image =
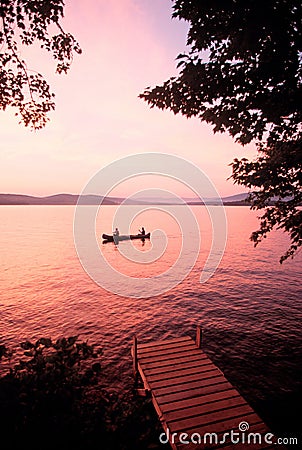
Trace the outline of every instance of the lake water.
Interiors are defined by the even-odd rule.
[[[255,249],[249,239],[250,233],[257,228],[257,215],[246,207],[227,207],[228,237],[226,249],[220,265],[208,282],[199,284],[200,274],[210,248],[211,224],[204,207],[193,206],[192,210],[199,224],[201,236],[201,247],[198,258],[190,274],[171,290],[150,298],[128,298],[108,292],[90,279],[80,263],[74,246],[73,231],[74,206],[0,206],[0,269],[1,293],[0,340],[12,346],[23,340],[49,336],[53,338],[77,334],[91,343],[99,342],[104,348],[103,367],[109,389],[122,396],[133,387],[130,350],[133,334],[136,333],[140,342],[185,335],[194,336],[197,323],[202,325],[205,350],[231,381],[276,430],[295,431],[298,421],[298,410],[301,400],[302,374],[301,356],[302,350],[301,319],[302,315],[301,254],[280,266],[279,257],[287,248],[288,238],[280,232],[275,232]],[[168,242],[164,254],[153,263],[137,263],[127,260],[113,244],[102,245],[101,233],[110,233],[115,207],[104,206],[99,215],[96,226],[99,245],[103,255],[115,268],[131,277],[149,277],[157,275],[171,267],[180,251],[182,239],[180,226],[166,213],[155,211],[147,212],[133,222],[133,233],[143,224],[148,232],[160,228],[166,231]],[[152,241],[133,241],[135,251],[148,254],[152,248]],[[125,249],[132,244],[128,241],[119,244]]]

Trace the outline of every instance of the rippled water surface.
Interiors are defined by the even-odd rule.
[[[54,206],[0,206],[0,264],[1,298],[0,339],[11,346],[23,340],[46,336],[79,335],[90,342],[100,342],[104,349],[104,371],[111,388],[119,394],[132,388],[130,348],[133,334],[137,334],[139,340],[146,341],[189,334],[194,337],[196,323],[202,324],[205,350],[252,404],[258,406],[273,424],[294,411],[301,394],[302,375],[301,358],[301,309],[302,305],[301,272],[301,254],[280,266],[278,258],[287,248],[288,240],[282,233],[276,232],[255,250],[248,237],[257,226],[257,216],[246,207],[227,207],[228,239],[225,254],[217,271],[207,283],[199,284],[200,274],[210,247],[211,237],[211,225],[204,207],[191,208],[198,219],[201,236],[201,247],[197,261],[191,273],[179,284],[169,291],[152,298],[125,298],[106,291],[91,280],[79,262],[73,240],[73,227],[74,207]],[[137,219],[133,226],[134,233],[141,224],[149,231],[161,228],[166,232],[168,239],[165,252],[156,262],[137,264],[123,257],[113,244],[102,244],[101,233],[110,233],[115,207],[103,207],[97,222],[97,232],[100,249],[104,256],[115,268],[131,277],[151,277],[168,269],[176,260],[181,248],[181,231],[179,225],[166,214],[152,211]],[[151,250],[152,242],[136,241],[133,249],[146,254]],[[124,250],[132,243],[123,241]],[[276,409],[273,401],[279,402]]]

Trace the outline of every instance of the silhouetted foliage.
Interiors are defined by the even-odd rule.
[[[0,43],[1,47],[0,56],[0,109],[5,110],[9,105],[17,110],[16,114],[20,117],[25,126],[29,126],[34,129],[39,129],[45,126],[48,119],[47,114],[55,108],[54,95],[50,90],[50,86],[40,73],[30,71],[27,64],[21,57],[20,49],[22,45],[30,46],[38,42],[40,46],[50,52],[57,62],[56,73],[67,73],[73,60],[73,52],[82,53],[79,45],[71,34],[65,32],[60,24],[60,20],[63,16],[64,10],[64,0],[0,0]],[[59,34],[50,35],[48,30],[53,29],[54,24]]]
[[[11,353],[5,344],[0,344],[0,362],[1,360],[1,359],[5,357],[8,358],[10,357]]]
[[[97,448],[109,450],[145,450],[152,443],[156,445],[159,435],[162,431],[150,399],[138,398],[136,392],[129,391],[122,395],[116,393],[116,387],[106,380],[105,387],[100,362],[102,352],[100,348],[81,342],[75,336],[54,341],[46,338],[39,339],[35,342],[26,341],[21,343],[22,357],[19,350],[11,351],[5,344],[0,344],[0,418],[1,439],[5,444],[5,450],[15,450],[20,448],[41,449],[52,449],[94,450]]]
[[[188,21],[189,27],[187,42],[189,50],[177,57],[180,72],[178,77],[171,78],[158,87],[146,89],[140,96],[152,107],[156,106],[190,117],[194,116],[213,125],[215,132],[228,132],[235,140],[244,145],[254,140],[260,153],[255,161],[235,159],[232,165],[234,182],[250,188],[253,193],[249,198],[253,209],[267,208],[260,221],[260,229],[252,234],[251,238],[256,246],[275,226],[289,233],[291,240],[290,248],[281,258],[280,262],[293,255],[302,243],[302,212],[296,207],[302,203],[302,152],[301,148],[302,136],[301,123],[302,109],[302,5],[300,0],[236,0],[216,1],[174,0],[174,17]],[[275,205],[268,207],[275,200]]]
[[[10,368],[0,377],[0,412],[1,438],[6,444],[7,449],[21,448],[27,444],[29,448],[58,448],[58,445],[72,445],[77,448],[76,444],[87,441],[87,436],[91,436],[91,429],[96,430],[101,437],[105,429],[105,401],[104,392],[100,393],[97,388],[101,350],[84,342],[78,342],[77,336],[59,339],[55,343],[50,339],[42,338],[33,343],[28,341],[21,343],[23,354],[17,364]],[[0,346],[6,350],[2,354],[2,359],[11,355],[5,346]],[[95,424],[96,419],[98,423],[97,428]]]

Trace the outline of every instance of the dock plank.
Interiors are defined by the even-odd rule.
[[[142,358],[143,359],[152,358],[156,359],[161,356],[165,356],[166,358],[169,354],[172,357],[177,357],[177,355],[188,353],[193,350],[192,349],[192,345],[189,343],[185,343],[185,344],[179,347],[175,346],[176,347],[168,347],[167,349],[160,347],[160,349],[156,351],[154,351],[150,349],[147,351],[141,351],[138,347],[138,357]]]
[[[161,340],[147,343],[143,343],[139,344],[140,349],[147,349],[148,347],[163,346],[169,345],[172,343],[184,342],[185,341],[191,342],[193,340],[188,336],[182,336],[184,337],[173,338],[165,340]]]
[[[206,386],[217,385],[226,382],[226,379],[219,373],[215,373],[215,375],[211,376],[210,375],[208,379],[203,379],[202,383],[201,384],[200,379],[196,381],[189,383],[179,382],[179,384],[173,386],[173,388],[164,386],[156,388],[153,388],[153,390],[154,394],[161,395],[180,392],[188,390],[191,390],[201,388],[202,386]]]
[[[158,401],[159,401],[161,405],[165,405],[166,403],[171,404],[175,402],[180,401],[191,398],[196,398],[202,399],[208,395],[215,393],[219,394],[230,391],[234,391],[233,387],[229,382],[225,381],[220,383],[207,385],[201,386],[203,387],[198,386],[194,388],[183,390],[179,392],[174,392],[162,393],[162,391],[156,390],[154,392]]]
[[[190,405],[184,408],[178,410],[165,413],[165,418],[168,422],[173,421],[181,420],[184,416],[189,418],[198,417],[214,412],[219,412],[239,406],[247,405],[245,401],[239,394],[238,396],[227,399],[223,399],[219,401],[205,404],[197,405]],[[205,421],[205,418],[202,418],[203,422]],[[232,413],[232,411],[229,412]]]
[[[170,380],[188,375],[200,374],[201,378],[203,376],[202,374],[213,370],[213,366],[210,361],[206,364],[200,364],[187,367],[182,366],[182,367],[164,372],[162,371],[155,373],[151,370],[146,370],[145,372],[148,377],[150,382],[154,381],[165,380]]]
[[[149,384],[154,389],[164,386],[169,387],[181,384],[186,384],[192,381],[197,381],[201,384],[202,380],[208,379],[212,379],[215,375],[217,377],[222,376],[218,369],[212,366],[208,366],[204,371],[196,374],[183,376],[179,376],[174,378],[162,380],[155,381],[151,380]]]
[[[198,355],[201,356],[200,352],[197,348],[193,347],[192,346],[191,350],[187,350],[186,352],[182,352],[175,356],[175,353],[170,355],[165,354],[165,353],[161,355],[152,355],[140,354],[139,358],[142,363],[148,363],[153,362],[157,363],[165,361],[168,359],[174,359],[175,361],[179,359],[180,358],[185,358]]]
[[[224,400],[234,398],[241,398],[240,394],[234,389],[230,389],[225,391],[219,392],[216,391],[212,393],[207,395],[190,397],[188,398],[175,401],[171,401],[167,403],[162,403],[161,401],[162,397],[156,399],[161,406],[162,411],[165,413],[169,413],[172,411],[176,411],[182,409],[189,408],[193,406],[202,406],[207,407],[209,403],[215,403]]]
[[[141,363],[145,370],[151,369],[153,373],[158,369],[162,369],[165,373],[171,367],[179,368],[180,364],[183,367],[184,364],[197,363],[205,365],[206,364],[213,364],[211,360],[207,356],[200,357],[200,354],[196,353],[197,354],[186,353],[185,355],[181,355],[176,359],[172,357],[167,356],[167,359],[164,361],[159,361],[155,358],[150,361],[146,361],[143,357]]]
[[[138,349],[138,353],[152,353],[157,352],[161,350],[165,351],[165,352],[169,350],[180,349],[187,346],[191,346],[191,342],[188,339],[177,342],[173,342],[165,345],[164,344],[160,345],[148,345],[150,346],[144,348],[140,347]]]
[[[228,418],[232,418],[236,419],[241,416],[253,412],[250,406],[245,404],[221,411],[216,411],[208,413],[202,414],[192,417],[188,417],[180,418],[175,421],[169,421],[169,428],[173,431],[181,431],[189,427],[203,426],[214,422],[218,422],[222,419]]]
[[[144,344],[137,344],[137,368],[146,389],[150,391],[153,404],[165,431],[170,433],[169,441],[173,450],[216,448],[223,448],[227,450],[231,448],[227,441],[220,447],[214,444],[208,447],[203,444],[199,446],[195,444],[182,444],[179,440],[180,433],[216,433],[221,437],[232,430],[237,430],[240,422],[247,421],[252,432],[269,432],[267,427],[246,401],[225,377],[223,373],[195,343],[190,337],[182,337],[173,339],[151,342]],[[255,450],[267,448],[267,444],[256,444]],[[251,450],[255,445],[250,445]],[[174,439],[170,436],[174,433]],[[239,450],[240,445],[235,448]]]

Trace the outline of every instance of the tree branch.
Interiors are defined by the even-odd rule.
[[[34,100],[30,82],[28,75],[28,70],[26,64],[19,57],[15,51],[13,46],[9,41],[5,20],[3,16],[2,17],[3,29],[7,45],[13,56],[16,60],[18,64],[19,67],[21,67],[24,73],[29,91],[30,96],[31,100],[34,104],[36,104],[35,100]]]

